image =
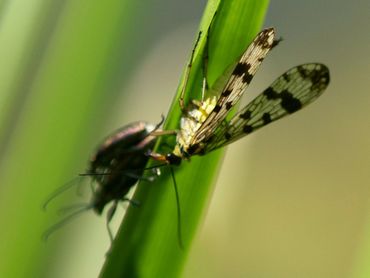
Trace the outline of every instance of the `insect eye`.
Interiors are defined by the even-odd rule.
[[[172,153],[169,153],[167,156],[167,162],[168,160],[169,164],[174,165],[180,165],[182,159],[180,158],[182,157],[177,156]]]

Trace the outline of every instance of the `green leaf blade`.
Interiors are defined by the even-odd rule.
[[[202,157],[192,157],[190,161],[183,161],[180,167],[173,166],[179,191],[181,215],[181,231],[184,249],[180,248],[178,237],[177,208],[173,182],[168,167],[163,167],[161,176],[154,183],[140,182],[133,198],[141,203],[140,207],[130,207],[127,211],[123,222],[101,273],[100,277],[175,277],[179,276],[187,258],[192,243],[208,205],[221,164],[224,150],[218,150]],[[203,51],[206,40],[206,33],[216,8],[218,13],[210,30],[208,79],[211,86],[227,67],[236,61],[260,29],[269,1],[235,0],[237,1],[209,1],[200,28],[202,33],[194,59],[185,93],[186,100],[195,99],[200,99],[201,92]],[[164,129],[169,130],[178,128],[181,115],[181,111],[178,104],[178,99],[183,81],[180,86],[171,108]]]

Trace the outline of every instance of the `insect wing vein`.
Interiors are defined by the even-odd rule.
[[[211,140],[206,146],[206,152],[208,152],[232,142],[264,126],[285,116],[293,113],[299,110],[318,98],[329,84],[329,70],[324,64],[312,63],[310,64],[304,64],[293,68],[289,70],[276,79],[271,85],[246,106],[237,113],[228,123],[219,126]]]
[[[216,105],[212,111],[194,135],[191,142],[192,145],[205,141],[212,136],[215,130],[226,117],[231,108],[238,102],[245,89],[250,83],[258,67],[274,44],[274,37],[275,33],[273,28],[269,28],[260,32],[249,46],[238,62],[232,73],[230,78],[217,101]]]

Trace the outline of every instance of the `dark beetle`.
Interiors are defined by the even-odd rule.
[[[98,214],[102,214],[104,208],[108,203],[113,202],[112,206],[107,213],[107,226],[110,238],[113,239],[112,233],[108,225],[116,210],[118,202],[125,201],[133,202],[126,197],[130,189],[136,184],[138,180],[144,179],[150,181],[160,173],[157,168],[151,169],[154,171],[149,175],[145,175],[145,166],[150,158],[145,154],[154,148],[157,136],[152,133],[158,130],[164,119],[160,123],[155,125],[140,121],[129,124],[119,129],[106,138],[102,144],[97,149],[90,161],[88,171],[80,176],[90,176],[96,185],[93,191],[91,203],[85,204],[78,204],[74,207],[79,208],[63,219],[49,228],[43,235],[45,240],[57,229],[63,225],[72,218],[84,211],[92,209]],[[64,187],[60,188],[52,194],[44,204],[44,208],[57,196],[62,192],[70,188],[70,183]]]
[[[161,123],[156,126],[140,121],[125,126],[106,138],[104,142],[100,145],[90,161],[90,168],[85,175],[91,175],[92,179],[96,181],[97,187],[93,195],[91,204],[94,210],[97,214],[101,214],[104,208],[109,202],[114,201],[113,205],[108,214],[108,222],[114,213],[117,203],[122,200],[127,200],[125,197],[130,189],[140,179],[150,179],[151,176],[144,178],[144,168],[147,163],[149,158],[145,153],[153,149],[157,137],[149,134],[157,129]]]

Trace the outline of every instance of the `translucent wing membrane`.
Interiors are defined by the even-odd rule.
[[[269,28],[260,32],[253,41],[242,56],[232,73],[231,77],[223,90],[221,95],[217,101],[216,105],[213,110],[194,135],[189,145],[195,145],[204,141],[207,141],[208,138],[212,136],[215,130],[225,118],[230,110],[239,100],[243,93],[244,89],[248,86],[257,70],[258,66],[260,65],[270,49],[274,46],[274,37],[275,33],[273,28]]]
[[[218,127],[213,135],[208,141],[205,147],[205,152],[209,152],[232,142],[274,121],[299,110],[319,97],[328,85],[329,81],[329,71],[326,65],[315,63],[300,65],[289,70],[275,80],[269,87],[235,115],[229,122],[225,122]]]

